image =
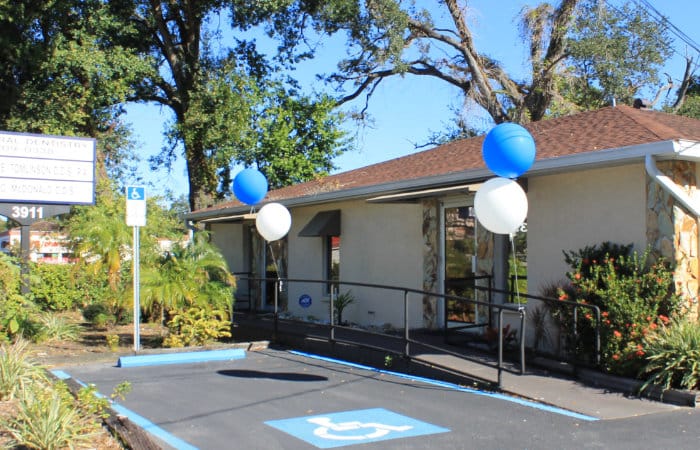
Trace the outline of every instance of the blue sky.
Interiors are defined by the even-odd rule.
[[[354,124],[348,124],[349,132],[357,133],[356,149],[341,156],[334,161],[341,172],[413,153],[416,145],[424,142],[431,133],[445,128],[453,116],[451,106],[460,107],[461,99],[456,90],[443,82],[425,77],[408,76],[404,78],[393,78],[382,82],[370,102],[368,112],[373,120],[372,125],[358,130]],[[525,49],[519,38],[517,15],[524,5],[541,3],[537,0],[526,1],[520,0],[476,0],[468,2],[471,15],[470,23],[478,51],[499,60],[510,74],[516,76],[527,73],[527,63]],[[150,105],[129,105],[126,119],[132,126],[140,154],[145,155],[141,165],[141,173],[155,185],[149,195],[162,194],[168,189],[178,195],[188,193],[184,162],[181,157],[169,174],[164,170],[150,174],[146,160],[147,156],[158,152],[162,145],[163,123],[171,118],[168,109]],[[700,15],[700,3],[696,0],[648,0],[658,11],[668,17],[670,22],[696,42],[700,42],[697,22]],[[327,73],[333,71],[339,50],[343,50],[342,43],[330,42],[323,46],[317,58],[300,66],[295,76],[312,85],[314,73]],[[697,53],[677,38],[674,46],[676,52],[666,68],[673,77],[681,77],[684,67],[683,55],[688,54],[698,57]],[[474,120],[476,126],[487,130],[491,125],[486,118],[480,117]],[[349,107],[361,107],[363,99],[359,98]],[[613,5],[623,4],[622,0],[610,0]],[[494,10],[493,4],[498,4],[498,9]]]

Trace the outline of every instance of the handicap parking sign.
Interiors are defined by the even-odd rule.
[[[269,421],[264,423],[320,448],[332,448],[356,444],[361,444],[385,440],[418,436],[446,432],[451,430],[395,413],[381,408],[368,409]]]

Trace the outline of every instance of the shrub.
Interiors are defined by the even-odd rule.
[[[32,323],[29,319],[30,314],[36,309],[34,304],[26,298],[20,294],[20,273],[18,264],[15,260],[0,253],[0,340],[9,340],[22,335],[28,336],[33,333]]]
[[[42,386],[36,385],[31,389],[24,390],[21,396],[17,415],[7,423],[7,428],[13,439],[15,445],[46,450],[69,448],[74,448],[77,444],[88,443],[97,430],[98,423],[81,418],[80,410],[76,408],[73,399],[64,382],[60,382],[53,385]]]
[[[226,337],[231,337],[231,324],[227,313],[223,311],[210,309],[201,307],[192,307],[185,310],[177,310],[170,313],[170,319],[167,324],[169,329],[170,334],[164,339],[163,345],[167,347],[175,347],[196,346],[203,345],[209,342]]]
[[[343,325],[343,313],[346,308],[352,304],[353,304],[357,301],[353,293],[352,295],[352,289],[342,293],[338,293],[334,298],[333,305],[334,315],[334,319],[338,325]],[[325,300],[328,304],[331,300]]]
[[[33,264],[31,269],[33,281],[30,285],[30,290],[36,304],[41,308],[45,310],[60,311],[64,311],[73,309],[76,303],[80,298],[80,291],[75,289],[75,284],[72,279],[71,274],[73,269],[71,265],[55,264]]]
[[[97,328],[102,329],[112,326],[116,323],[116,319],[114,315],[110,314],[106,305],[100,303],[96,303],[87,306],[82,310],[82,314],[85,320]]]
[[[600,309],[601,362],[603,370],[621,375],[632,376],[636,375],[644,360],[645,352],[642,343],[644,336],[660,326],[678,311],[681,298],[673,293],[673,274],[669,266],[662,259],[652,262],[648,250],[640,256],[635,252],[631,252],[631,245],[623,246],[604,242],[600,247],[587,247],[577,252],[564,252],[566,262],[574,269],[566,275],[570,285],[560,288],[559,299],[573,301],[586,305],[594,305]],[[573,336],[568,336],[568,349],[584,360],[592,360],[594,347],[593,341],[596,318],[590,308],[581,308],[579,312],[578,330],[579,340],[573,342]],[[573,318],[570,307],[555,310],[555,317],[570,326],[563,328],[570,330]]]
[[[80,326],[55,313],[47,312],[42,312],[38,317],[39,331],[36,338],[37,341],[76,341],[80,336]]]
[[[0,347],[0,400],[5,400],[15,398],[18,393],[24,390],[32,383],[39,381],[47,381],[43,371],[38,368],[29,357],[28,344],[24,339],[19,339],[12,345],[5,343]]]
[[[110,351],[115,352],[119,349],[120,339],[119,335],[115,334],[110,334],[105,337],[105,338],[107,345],[110,350]]]
[[[643,389],[652,384],[661,386],[666,389],[670,388],[691,389],[700,389],[700,326],[698,322],[687,319],[677,319],[647,335],[644,339],[644,350],[646,354],[646,363],[640,372],[640,377],[647,380]]]
[[[51,383],[42,368],[34,363],[28,356],[26,341],[18,340],[13,346],[3,345],[0,354],[0,400],[17,399],[12,405],[12,414],[0,419],[0,428],[11,437],[8,448],[43,449],[47,450],[83,447],[94,448],[93,438],[101,429],[100,417],[104,419],[109,402],[105,397],[97,396],[94,386],[83,387],[77,394],[77,399],[73,397],[64,382]],[[110,398],[123,397],[130,389],[131,385],[127,382],[121,382],[115,389]]]

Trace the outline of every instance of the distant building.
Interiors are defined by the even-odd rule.
[[[30,260],[34,262],[56,264],[65,264],[73,261],[73,255],[70,249],[68,238],[65,234],[61,233],[58,226],[50,222],[37,222],[30,227]],[[8,254],[15,249],[19,249],[21,242],[21,233],[20,228],[14,228],[6,231],[0,232],[0,251]]]

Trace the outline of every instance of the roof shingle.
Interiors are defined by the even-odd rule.
[[[628,106],[621,105],[533,123],[525,125],[535,140],[537,152],[536,161],[583,153],[679,139],[700,141],[700,120],[649,110],[636,109]],[[483,136],[454,141],[437,147],[379,163],[271,191],[267,194],[266,201],[277,201],[382,184],[442,175],[485,167],[481,152]],[[196,212],[215,211],[241,206],[240,202],[234,200]]]

